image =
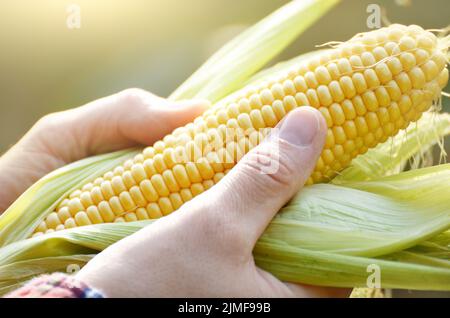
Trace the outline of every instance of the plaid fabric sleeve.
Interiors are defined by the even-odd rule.
[[[22,287],[12,292],[5,296],[7,298],[104,298],[104,296],[98,291],[90,287],[86,284],[78,280],[73,276],[61,273],[55,273],[53,274],[40,276],[28,282]]]

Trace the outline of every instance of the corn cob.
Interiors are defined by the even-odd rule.
[[[251,149],[267,134],[267,128],[272,128],[292,109],[307,105],[317,108],[325,118],[328,128],[325,146],[312,174],[308,180],[308,184],[328,181],[344,168],[358,155],[377,145],[418,119],[438,98],[449,77],[446,58],[448,46],[441,43],[435,35],[417,26],[405,26],[396,24],[379,30],[360,34],[321,55],[293,66],[283,74],[275,78],[246,87],[210,108],[192,123],[179,128],[132,159],[70,194],[35,230],[33,236],[69,228],[104,222],[124,222],[157,218],[169,214],[194,197],[214,185]],[[229,134],[230,129],[235,129],[230,139]]]

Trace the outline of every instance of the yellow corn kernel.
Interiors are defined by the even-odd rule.
[[[346,119],[349,120],[353,120],[356,116],[356,112],[353,104],[350,100],[346,99],[341,104],[342,110]]]
[[[90,194],[91,193],[87,191],[83,191],[85,192],[81,193],[80,198],[81,203],[85,208],[90,206],[93,205],[94,205],[94,203]]]
[[[203,191],[204,193],[204,188],[202,184],[200,183],[195,183],[193,184],[192,184],[190,188],[193,196],[196,196],[202,193]]]
[[[68,207],[63,207],[59,209],[57,213],[59,219],[61,223],[63,223],[68,219],[72,217],[71,213],[70,212]]]
[[[356,89],[353,83],[353,79],[348,76],[344,76],[339,79],[339,82],[344,93],[347,99],[348,98],[353,98],[356,94]]]
[[[124,192],[119,195],[119,199],[121,204],[125,210],[126,211],[130,211],[134,210],[137,206],[135,202],[132,199],[129,193],[128,192]]]
[[[317,89],[317,93],[319,101],[321,105],[328,106],[332,104],[333,103],[333,99],[329,90],[327,86],[323,85],[320,85]]]
[[[138,207],[144,207],[146,206],[148,202],[145,199],[139,187],[137,186],[133,186],[129,191],[131,197]]]
[[[105,201],[103,201],[98,204],[98,209],[100,214],[102,218],[105,222],[111,222],[115,219],[115,215],[111,209],[110,205]]]
[[[127,189],[125,185],[121,176],[116,176],[112,178],[111,183],[115,195],[119,195],[122,192],[126,191]]]
[[[136,185],[136,183],[132,176],[131,172],[129,171],[125,171],[122,176],[123,180],[124,183],[127,188],[131,188],[132,186]]]
[[[102,192],[103,197],[107,200],[108,200],[115,195],[110,181],[105,181],[101,183],[100,188]]]
[[[72,218],[70,218],[66,220],[64,224],[64,227],[67,229],[76,227],[78,225],[74,222],[76,221]]]
[[[138,221],[138,219],[135,213],[131,212],[132,213],[128,213],[124,215],[124,218],[126,222],[129,222]]]
[[[114,175],[113,171],[108,171],[110,172],[105,173],[103,177],[103,179],[107,180],[111,180],[112,179]]]
[[[39,225],[36,230],[37,232],[41,232],[45,233],[48,228],[46,222],[44,221],[42,221]]]
[[[91,206],[86,209],[86,213],[90,221],[95,224],[101,223],[105,223],[104,222],[97,207],[93,206]]]
[[[367,84],[368,88],[370,89],[379,87],[381,83],[377,74],[374,69],[366,69],[363,74]]]
[[[163,172],[162,177],[165,184],[170,192],[178,192],[180,189],[178,184],[172,171],[173,170],[167,170]]]
[[[151,182],[153,186],[157,192],[159,196],[168,196],[170,192],[165,183],[164,180],[161,175],[158,174],[151,177]]]
[[[71,199],[79,197],[81,193],[81,190],[77,190],[75,191],[69,195],[70,200]]]
[[[146,209],[144,208],[138,208],[135,213],[136,213],[136,216],[138,220],[146,220],[150,218],[148,214]]]
[[[426,80],[425,75],[421,68],[417,67],[413,67],[408,73],[409,76],[413,85],[413,88],[416,89],[420,89],[424,87],[426,83]]]
[[[193,197],[192,193],[190,189],[181,189],[180,194],[183,201],[183,202],[187,202],[193,198]]]
[[[156,203],[150,203],[146,208],[148,214],[151,219],[154,219],[162,217],[163,215],[159,205]]]
[[[176,210],[181,207],[183,203],[184,203],[180,194],[178,193],[171,193],[169,196],[170,202],[171,200],[172,207]],[[211,181],[210,179],[209,181]]]
[[[338,81],[334,80],[328,86],[330,93],[334,102],[342,102],[346,97],[343,90],[342,90],[341,86]]]
[[[153,202],[157,201],[158,197],[159,197],[158,193],[153,186],[153,184],[149,181],[151,180],[143,180],[139,185],[142,192],[142,193],[149,202]]]
[[[89,225],[93,223],[89,220],[89,219],[86,213],[87,212],[81,211],[77,213],[76,214],[74,218],[77,225],[80,226]]]
[[[119,197],[115,196],[108,201],[109,205],[110,208],[115,215],[122,215],[125,211],[125,210],[120,201]]]
[[[336,104],[331,105],[329,109],[330,113],[333,123],[334,126],[338,126],[342,125],[345,121],[345,116],[342,108],[339,104],[335,103]]]
[[[385,85],[385,87],[389,96],[392,101],[399,101],[402,95],[400,88],[397,82],[393,80],[390,81],[390,82]]]
[[[367,91],[368,87],[364,77],[361,73],[354,73],[352,77],[352,80],[356,90],[358,94],[361,94]]]
[[[122,217],[118,217],[112,222],[117,223],[122,223],[126,222],[124,218]]]
[[[161,197],[158,202],[158,204],[160,208],[163,215],[167,215],[174,211],[174,209],[171,202],[169,198],[165,197]]]
[[[90,192],[92,200],[94,203],[95,204],[99,204],[100,202],[105,200],[102,195],[101,190],[98,186],[94,186]]]

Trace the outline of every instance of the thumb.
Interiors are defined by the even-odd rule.
[[[326,124],[320,112],[310,107],[301,107],[289,113],[285,119],[274,129],[268,137],[252,150],[214,187],[209,190],[217,193],[216,197],[223,201],[221,206],[226,207],[223,211],[227,211],[227,221],[231,222],[238,226],[238,231],[242,229],[249,240],[250,248],[253,248],[254,244],[272,219],[279,210],[305,183],[312,172],[324,145],[326,133]]]

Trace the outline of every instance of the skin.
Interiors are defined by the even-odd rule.
[[[326,123],[318,111],[308,106],[291,112],[266,139],[245,156],[217,185],[183,205],[179,210],[109,247],[99,254],[76,274],[79,279],[100,290],[108,297],[313,297],[348,296],[348,290],[309,286],[282,282],[272,275],[256,266],[253,258],[252,251],[256,242],[278,210],[297,192],[301,189],[312,171],[324,144],[326,132]],[[205,101],[171,102],[141,90],[130,89],[75,109],[49,115],[40,120],[25,136],[0,159],[0,188],[4,189],[0,198],[0,211],[4,210],[25,190],[35,181],[49,172],[68,163],[93,155],[141,144],[152,144],[176,128],[190,121],[201,113],[209,104]],[[266,167],[278,167],[268,173]]]

